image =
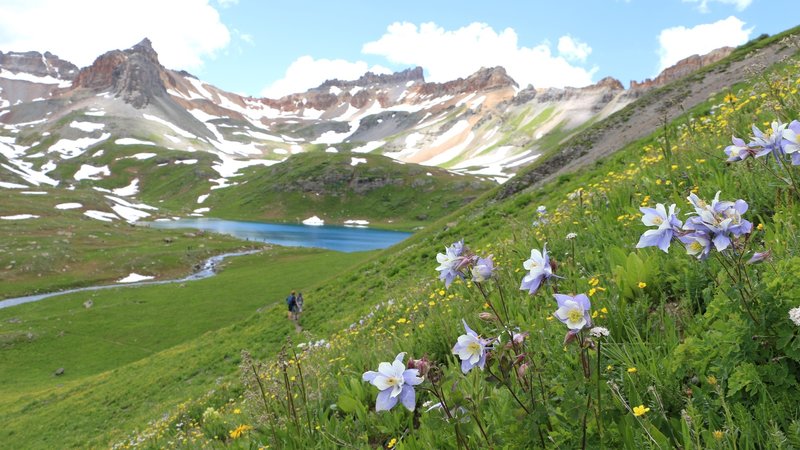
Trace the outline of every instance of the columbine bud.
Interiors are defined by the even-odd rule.
[[[529,364],[525,363],[520,365],[517,369],[517,374],[520,379],[524,379],[528,369],[528,365]]]
[[[498,318],[493,313],[487,312],[482,312],[478,314],[479,319],[490,322],[492,321],[496,321]]]
[[[426,377],[431,367],[431,363],[426,354],[420,359],[414,360],[416,359],[411,358],[408,360],[407,367],[409,369],[418,369],[418,376],[424,378]]]
[[[563,345],[566,345],[570,343],[575,340],[576,340],[577,332],[573,332],[573,330],[569,330],[565,336],[563,343]]]
[[[767,250],[763,252],[758,252],[754,253],[752,257],[747,261],[747,264],[757,264],[762,262],[771,260],[772,255],[771,250]]]

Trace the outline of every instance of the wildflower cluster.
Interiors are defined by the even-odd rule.
[[[713,246],[720,253],[731,246],[734,240],[752,232],[752,224],[741,216],[748,210],[748,204],[743,200],[719,201],[719,191],[710,205],[692,193],[688,198],[689,203],[695,208],[694,214],[683,223],[677,218],[675,205],[670,205],[668,213],[663,204],[657,204],[656,208],[640,208],[643,214],[642,221],[645,225],[659,227],[647,231],[642,235],[636,247],[640,248],[655,246],[667,253],[671,242],[675,237],[684,244],[688,254],[695,256],[702,261],[708,257]]]
[[[800,121],[794,120],[789,124],[784,124],[779,121],[772,121],[770,129],[762,132],[756,125],[752,125],[752,134],[750,143],[745,143],[743,139],[732,136],[732,145],[726,147],[724,151],[728,156],[728,162],[742,161],[750,157],[756,158],[771,154],[779,163],[782,158],[789,157],[792,165],[800,165]]]

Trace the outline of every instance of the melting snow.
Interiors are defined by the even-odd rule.
[[[98,138],[89,138],[91,137],[80,138],[76,140],[62,139],[53,145],[48,149],[48,153],[54,152],[59,153],[63,159],[70,159],[78,156],[84,153],[87,148],[103,141],[104,141],[110,137],[110,133],[104,133]]]
[[[275,154],[279,154],[283,155],[288,154],[288,151],[284,149],[277,148],[272,150]]]
[[[55,209],[64,210],[81,208],[83,205],[80,203],[62,203],[60,204],[55,205]]]
[[[193,213],[202,214],[200,213],[205,213],[210,211],[210,208],[206,207],[201,207],[203,208],[198,208],[193,211]]]
[[[105,111],[99,110],[92,110],[94,111],[90,111],[84,112],[85,115],[90,116],[103,116],[107,113]]]
[[[368,153],[384,145],[386,141],[371,141],[364,145],[359,147],[353,148],[350,152],[359,153]]]
[[[367,162],[366,158],[363,158],[351,157],[351,166],[356,166],[360,163],[365,163]]]
[[[102,221],[107,222],[111,222],[115,219],[118,219],[119,217],[112,213],[94,210],[86,210],[83,214],[91,218]]]
[[[5,220],[20,220],[38,218],[40,217],[38,215],[24,214],[17,214],[19,215],[4,216],[0,216],[0,219]]]
[[[132,138],[122,138],[117,140],[116,139],[115,144],[120,145],[148,145],[155,146],[156,144],[152,142],[140,140]]]
[[[325,149],[326,154],[327,153],[338,153],[338,150],[335,148],[333,147],[329,147]]]
[[[43,191],[22,191],[21,194],[28,195],[47,195],[47,192]]]
[[[171,129],[176,133],[186,138],[190,138],[197,139],[197,136],[182,129],[171,123],[156,116],[151,115],[147,114],[143,114],[143,117],[148,120],[156,122],[166,126]]]
[[[62,80],[49,76],[42,77],[22,72],[16,74],[0,68],[0,78],[4,78],[10,80],[25,81],[33,83],[46,84],[57,84],[61,88],[71,87],[72,82],[67,80]]]
[[[10,189],[24,189],[28,187],[29,186],[14,183],[4,182],[0,182],[0,187]]]
[[[174,143],[178,143],[181,141],[178,137],[167,134],[162,135],[167,138],[173,142]]]
[[[359,228],[368,226],[369,225],[369,221],[365,220],[351,220],[353,219],[344,221],[344,225],[350,227],[359,227]]]
[[[331,86],[329,90],[330,93],[337,96],[343,91],[338,87],[336,86]]]
[[[102,123],[84,122],[72,121],[69,126],[80,130],[86,132],[91,132],[103,129],[106,125]]]
[[[186,159],[182,160],[178,160],[174,161],[175,164],[192,165],[197,164],[198,160],[196,159]]]
[[[102,156],[104,154],[104,150],[100,150],[91,155],[94,158]]]
[[[90,180],[100,180],[104,176],[110,176],[111,174],[109,167],[107,165],[99,167],[95,167],[87,164],[83,164],[79,170],[79,171],[75,173],[74,178],[79,181],[87,179]]]
[[[128,276],[117,281],[117,283],[130,283],[137,282],[145,280],[149,280],[154,278],[153,276],[149,276],[141,275],[134,273],[132,273],[128,275]]]
[[[320,226],[324,225],[324,220],[321,219],[315,215],[311,217],[302,221],[303,225],[316,226]]]
[[[204,194],[199,196],[198,195],[197,202],[198,204],[202,204],[209,196],[211,194]]]
[[[116,195],[126,197],[134,195],[139,192],[138,187],[139,180],[140,179],[136,178],[131,181],[131,183],[127,186],[120,188],[113,189],[112,192]]]
[[[140,160],[146,160],[154,157],[158,155],[155,153],[139,153],[126,157],[128,158]]]

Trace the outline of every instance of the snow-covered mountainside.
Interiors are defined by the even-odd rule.
[[[503,183],[518,169],[537,158],[543,145],[558,143],[580,126],[604,118],[628,104],[653,83],[626,91],[619,81],[608,78],[585,88],[537,89],[531,86],[522,89],[499,67],[482,69],[467,78],[443,83],[427,83],[420,67],[389,75],[366,74],[356,81],[330,80],[311,90],[277,99],[245,97],[218,89],[185,72],[163,68],[147,38],[130,49],[110,51],[98,57],[92,65],[81,69],[48,53],[0,53],[0,187],[67,186],[84,179],[101,179],[107,176],[102,167],[90,162],[110,144],[152,146],[154,156],[165,150],[187,152],[186,161],[193,159],[190,153],[203,152],[212,155],[215,175],[208,179],[220,188],[236,183],[230,180],[247,166],[275,164],[296,153],[312,151],[379,153],[400,161],[447,168],[453,172],[481,175]],[[72,159],[83,163],[73,174],[57,169]]]

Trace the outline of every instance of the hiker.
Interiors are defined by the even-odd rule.
[[[303,312],[303,306],[304,300],[302,292],[299,292],[297,297],[296,300],[296,314],[299,319],[299,314]]]
[[[290,295],[286,300],[288,309],[288,318],[291,320],[297,320],[297,303],[296,292],[293,290]]]

